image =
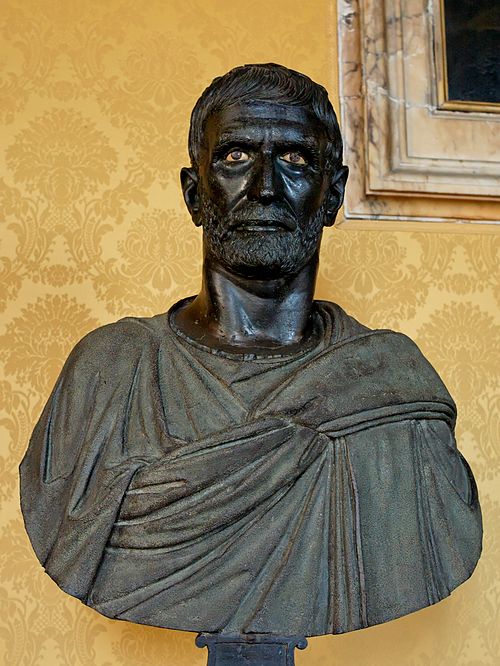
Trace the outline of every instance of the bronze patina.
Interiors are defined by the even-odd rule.
[[[36,428],[21,467],[22,508],[28,533],[39,560],[61,588],[106,616],[145,624],[222,635],[225,650],[232,636],[246,636],[245,650],[275,651],[274,639],[248,639],[253,635],[290,636],[342,633],[384,622],[438,602],[470,576],[481,552],[481,517],[474,477],[454,442],[455,404],[434,369],[405,334],[365,328],[333,303],[313,300],[322,228],[332,225],[343,198],[348,169],[342,164],[341,134],[325,89],[304,75],[276,64],[242,66],[213,81],[197,102],[192,115],[189,142],[191,165],[180,172],[184,197],[194,223],[203,228],[204,256],[201,292],[153,318],[126,318],[90,333],[72,350]]]

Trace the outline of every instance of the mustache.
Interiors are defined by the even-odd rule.
[[[254,208],[245,210],[231,215],[228,221],[228,228],[231,230],[241,227],[256,226],[277,226],[290,231],[294,231],[297,227],[297,222],[295,218],[288,213],[280,209],[265,207],[256,207]]]

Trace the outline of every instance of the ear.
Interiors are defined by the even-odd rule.
[[[195,225],[200,226],[201,222],[199,221],[198,216],[200,205],[200,199],[198,189],[199,179],[197,171],[193,168],[183,167],[180,172],[180,177],[184,200]]]
[[[346,183],[349,171],[348,166],[344,165],[332,173],[327,200],[326,219],[325,226],[332,226],[335,221],[337,213],[343,202]]]

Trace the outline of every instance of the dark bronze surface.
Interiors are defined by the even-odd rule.
[[[88,334],[72,351],[36,428],[21,467],[22,508],[28,533],[38,558],[60,587],[106,616],[157,626],[227,635],[269,634],[285,636],[342,633],[390,620],[439,601],[470,576],[481,552],[481,516],[474,478],[454,443],[455,405],[443,383],[412,341],[397,332],[367,329],[334,304],[313,300],[322,230],[334,222],[347,178],[339,129],[325,90],[303,75],[274,64],[241,67],[216,80],[203,94],[193,111],[190,135],[191,166],[181,172],[183,194],[194,223],[203,227],[204,257],[201,293],[175,304],[168,313],[149,318],[127,318]]]
[[[306,637],[294,636],[279,636],[267,634],[251,634],[230,636],[219,634],[202,634],[197,635],[196,643],[197,647],[208,647],[208,666],[233,666],[237,664],[246,664],[246,666],[295,666],[294,653],[295,648],[304,649],[307,645]]]

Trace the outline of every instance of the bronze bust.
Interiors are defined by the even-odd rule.
[[[388,330],[368,330],[333,303],[313,300],[322,228],[331,225],[342,202],[348,169],[342,163],[342,143],[338,124],[325,89],[299,73],[271,64],[239,67],[212,82],[193,110],[189,140],[191,167],[182,169],[181,178],[185,201],[195,224],[203,227],[204,254],[202,291],[153,318],[127,318],[89,333],[73,350],[37,425],[21,467],[22,509],[33,547],[45,569],[61,588],[108,617],[163,627],[235,634],[318,634],[341,633],[384,622],[440,601],[471,575],[481,552],[481,517],[474,477],[454,443],[455,404],[435,371],[408,337]]]

